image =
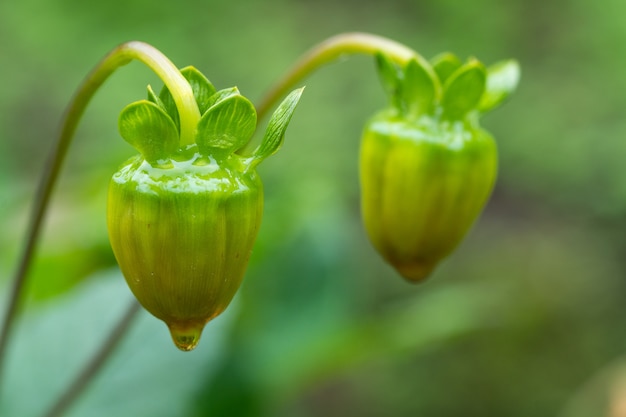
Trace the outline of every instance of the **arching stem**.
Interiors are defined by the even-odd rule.
[[[40,232],[42,221],[46,212],[52,192],[78,123],[86,107],[97,90],[116,69],[135,59],[145,64],[161,78],[172,94],[180,115],[181,135],[181,145],[193,143],[195,131],[200,115],[191,87],[172,62],[154,47],[144,43],[135,41],[122,44],[113,50],[100,61],[79,87],[69,104],[62,120],[61,128],[41,177],[30,216],[26,238],[10,288],[8,302],[0,331],[0,396],[2,392],[2,370],[6,352],[6,348],[15,320],[16,314]]]
[[[257,106],[258,119],[262,119],[281,97],[285,95],[299,82],[318,68],[345,56],[355,54],[363,54],[372,55],[381,52],[400,63],[403,63],[414,57],[421,59],[418,53],[402,44],[387,38],[366,33],[346,33],[331,37],[312,48],[301,57],[275,85],[270,89]]]

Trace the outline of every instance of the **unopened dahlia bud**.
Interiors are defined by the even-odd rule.
[[[150,88],[148,99],[131,104],[122,111],[119,124],[122,137],[142,153],[126,163],[112,178],[109,189],[108,226],[112,248],[130,289],[144,308],[168,325],[175,345],[182,350],[190,350],[196,347],[205,324],[225,310],[241,284],[261,221],[263,205],[263,187],[255,169],[256,165],[280,147],[285,131],[302,91],[297,89],[287,97],[272,117],[263,141],[250,157],[234,153],[248,143],[256,128],[256,112],[252,104],[234,88],[218,91],[193,67],[180,71],[189,80],[202,116],[198,124],[194,144],[181,147],[179,139],[179,115],[168,90],[164,89],[158,97]]]
[[[441,260],[455,249],[480,214],[489,197],[494,185],[497,169],[497,154],[495,142],[490,134],[479,126],[479,116],[497,105],[515,88],[519,74],[517,64],[511,61],[500,64],[487,70],[481,63],[473,59],[463,64],[450,53],[440,57],[432,64],[417,56],[401,68],[382,55],[378,60],[380,74],[390,99],[390,106],[372,118],[365,127],[361,146],[360,165],[362,196],[362,212],[367,233],[375,248],[408,281],[418,282],[426,278]]]

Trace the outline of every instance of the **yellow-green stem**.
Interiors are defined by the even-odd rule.
[[[0,397],[2,393],[2,367],[6,354],[6,346],[12,330],[17,310],[40,231],[41,224],[68,148],[79,121],[86,107],[97,90],[116,69],[136,59],[145,64],[161,78],[172,94],[180,115],[181,135],[181,145],[193,143],[196,128],[200,115],[191,87],[172,62],[155,48],[145,43],[133,41],[118,46],[100,61],[79,87],[69,104],[63,117],[59,133],[41,177],[30,217],[26,238],[9,291],[9,297],[0,332]]]
[[[380,51],[399,63],[403,63],[412,58],[423,59],[413,50],[402,44],[387,38],[371,34],[354,32],[342,34],[331,37],[312,48],[301,57],[291,68],[268,92],[257,107],[258,118],[262,119],[281,97],[285,96],[295,85],[315,70],[344,56],[355,54],[361,54],[374,55]]]

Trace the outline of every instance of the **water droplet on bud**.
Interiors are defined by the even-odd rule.
[[[201,334],[205,324],[203,323],[187,323],[183,324],[168,324],[168,325],[172,339],[177,348],[183,351],[190,351],[194,349],[199,342]]]

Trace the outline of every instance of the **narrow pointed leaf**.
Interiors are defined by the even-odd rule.
[[[486,71],[483,65],[478,61],[472,60],[457,70],[447,81],[444,87],[442,102],[444,110],[444,114],[447,118],[457,120],[462,118],[470,111],[477,107],[485,90],[486,80]]]
[[[451,53],[447,52],[436,56],[431,60],[433,68],[442,84],[459,68],[461,67],[462,63],[457,56]]]
[[[148,101],[149,101],[157,105],[162,109],[166,111],[165,107],[163,103],[156,93],[154,91],[151,86],[152,85],[148,85],[147,90]]]
[[[431,112],[440,93],[440,85],[435,73],[427,62],[416,59],[411,59],[405,68],[404,77],[404,82],[401,89],[401,99],[408,117],[417,117]]]
[[[520,79],[520,68],[518,62],[514,60],[509,60],[495,64],[487,69],[487,73],[486,90],[478,107],[481,112],[486,112],[500,105],[503,101],[507,99],[511,93],[515,91]]]
[[[158,105],[160,101],[160,100],[152,88],[151,84],[150,86],[149,84],[147,87],[147,100],[151,102]]]
[[[277,152],[283,143],[285,132],[303,92],[304,86],[291,92],[279,106],[272,116],[269,122],[263,139],[260,145],[253,153],[251,167],[255,166],[263,160]]]
[[[156,104],[147,100],[141,100],[125,107],[121,112],[118,123],[120,134],[126,141],[138,150],[149,163],[153,164],[163,160],[167,160],[177,149],[179,145],[179,137],[175,126],[171,118]]]
[[[222,100],[210,107],[199,121],[196,142],[201,153],[214,156],[232,153],[247,143],[255,131],[257,118],[255,109],[251,102],[240,94],[235,94]]]

